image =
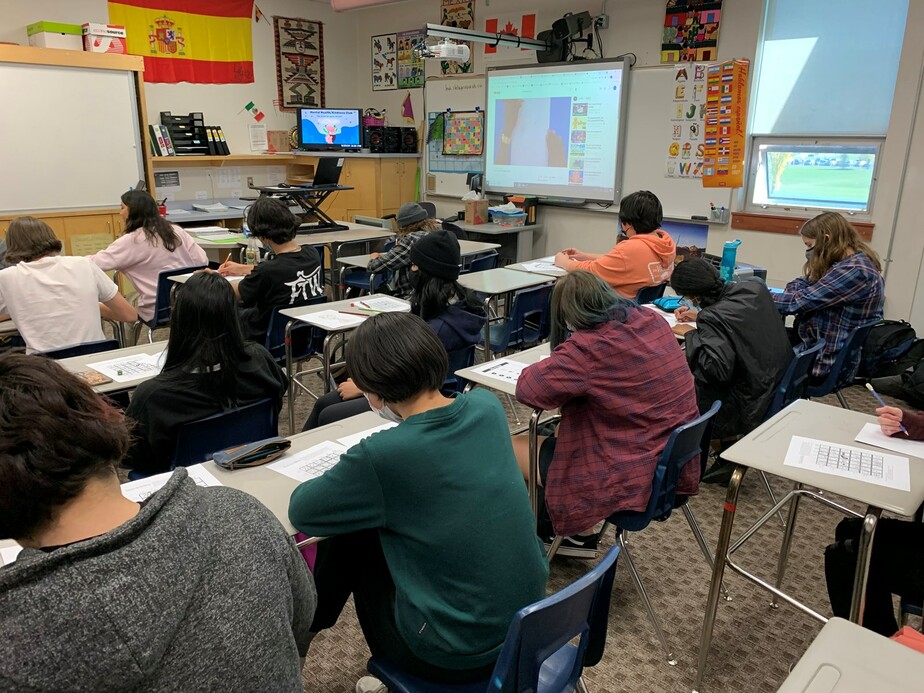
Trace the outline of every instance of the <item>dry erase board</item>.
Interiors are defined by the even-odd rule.
[[[133,73],[129,71],[17,63],[0,63],[0,83],[8,97],[0,113],[0,157],[5,175],[0,191],[0,209],[6,214],[24,210],[44,211],[59,209],[110,208],[119,206],[119,196],[144,177],[143,154]]]
[[[428,126],[430,121],[430,115],[450,109],[457,112],[472,111],[477,108],[483,111],[485,104],[485,80],[483,75],[427,79],[424,97]],[[440,153],[442,142],[429,145],[425,143],[423,147],[426,168],[425,188],[426,194],[460,197],[469,190],[466,182],[467,172],[476,166],[470,157],[444,156]],[[454,166],[460,172],[453,172]]]

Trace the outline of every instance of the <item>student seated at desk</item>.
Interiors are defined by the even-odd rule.
[[[164,366],[160,374],[138,386],[125,413],[136,423],[132,448],[126,458],[125,465],[146,475],[169,471],[179,429],[183,424],[201,419],[230,408],[266,398],[274,399],[278,411],[287,388],[286,376],[263,346],[244,341],[230,283],[214,272],[201,272],[193,275],[177,294],[172,316]]]
[[[394,246],[386,253],[373,253],[367,267],[367,271],[372,272],[392,271],[393,276],[388,288],[393,295],[405,299],[413,292],[410,252],[411,247],[429,232],[440,229],[442,224],[437,220],[429,218],[426,211],[418,203],[406,203],[400,208],[396,217],[397,234]]]
[[[799,232],[806,249],[805,275],[788,282],[783,292],[771,295],[780,313],[797,315],[797,334],[801,343],[809,346],[824,338],[825,344],[814,364],[812,374],[813,380],[820,381],[829,373],[838,353],[845,345],[851,332],[862,324],[883,318],[884,282],[881,273],[882,266],[876,253],[862,240],[854,227],[838,212],[825,212],[806,222]],[[859,363],[859,353],[854,368]]]
[[[413,292],[410,298],[412,313],[424,319],[437,335],[450,355],[480,343],[485,318],[483,309],[467,290],[458,284],[461,260],[459,242],[450,231],[438,230],[427,234],[412,246],[410,250]],[[368,411],[370,407],[351,378],[338,385],[338,389],[319,397],[303,427],[305,431]],[[453,364],[451,359],[447,377],[452,377]]]
[[[311,632],[333,627],[351,593],[363,632],[373,656],[385,656],[406,671],[429,680],[446,683],[486,679],[490,674],[515,611],[544,597],[548,567],[533,529],[534,520],[511,446],[506,416],[497,398],[487,390],[474,390],[449,400],[440,393],[448,362],[446,351],[433,331],[421,318],[405,313],[382,313],[361,323],[347,344],[347,360],[352,378],[376,412],[401,424],[369,436],[346,452],[335,466],[319,478],[301,484],[292,495],[289,511],[291,522],[304,534],[332,537],[319,544],[315,575],[319,603]]]
[[[663,219],[662,207],[658,198],[649,191],[638,191],[622,199],[619,210],[620,236],[625,235],[625,240],[617,240],[617,244],[606,254],[588,253],[569,247],[555,255],[555,265],[567,270],[585,270],[600,277],[623,297],[634,298],[640,289],[661,284],[670,278],[676,255],[676,246],[671,236],[659,228]]]
[[[15,539],[23,548],[15,562],[0,568],[0,686],[3,691],[162,691],[195,690],[302,691],[301,660],[306,652],[317,597],[306,564],[278,520],[254,497],[227,487],[199,487],[179,468],[161,489],[139,504],[122,496],[116,469],[129,444],[130,430],[123,416],[81,380],[48,358],[11,354],[0,359],[0,539]]]
[[[869,568],[863,626],[887,637],[898,631],[892,595],[896,594],[920,607],[924,601],[924,522],[881,518],[876,526]],[[849,619],[850,614],[859,539],[863,520],[859,518],[846,518],[839,523],[835,533],[835,543],[828,546],[825,552],[825,572],[828,592],[834,615]],[[881,430],[886,435],[914,440],[924,440],[924,412],[908,412],[896,407],[885,406],[876,409]],[[900,430],[899,425],[904,425],[907,435]]]
[[[249,208],[247,224],[254,237],[269,249],[269,256],[257,265],[240,264],[228,260],[217,270],[224,276],[245,276],[240,282],[231,285],[235,294],[241,302],[241,323],[245,338],[264,345],[273,309],[278,307],[287,308],[300,306],[324,293],[321,259],[315,248],[309,245],[302,246],[295,240],[299,221],[280,200],[268,197],[260,197]]]
[[[777,386],[794,356],[788,336],[766,285],[757,278],[725,283],[712,263],[699,258],[693,258],[676,265],[671,278],[671,288],[698,309],[680,308],[675,315],[679,322],[674,331],[685,336],[685,354],[694,379],[700,411],[706,412],[717,399],[724,403],[713,421],[713,437],[719,451],[762,423]],[[734,466],[718,460],[703,477],[704,482],[728,484]]]
[[[114,241],[105,249],[88,258],[104,271],[117,270],[127,276],[138,292],[137,310],[140,318],[146,322],[153,320],[156,303],[159,273],[165,270],[196,266],[206,266],[208,262],[206,253],[185,230],[167,221],[159,212],[157,203],[147,191],[131,190],[121,195],[120,214],[124,223],[125,233]]]
[[[540,531],[548,541],[552,532],[569,537],[562,543],[561,555],[592,556],[596,553],[596,536],[577,536],[616,511],[645,509],[651,493],[653,475],[660,453],[673,429],[698,417],[693,379],[682,352],[667,322],[654,312],[616,294],[601,278],[584,271],[574,271],[557,280],[551,299],[551,356],[523,369],[516,386],[517,401],[544,410],[562,409],[558,436],[540,437],[539,482],[543,485],[548,517]],[[700,461],[693,460],[680,473],[679,492],[688,496],[698,492]],[[514,436],[514,447],[524,478],[528,478],[530,460],[527,435]]]
[[[61,256],[62,243],[44,221],[31,217],[19,217],[12,221],[7,231],[8,250],[5,258],[12,266],[0,271],[0,321],[11,317],[26,345],[27,353],[41,352],[105,339],[100,318],[131,323],[137,318],[136,310],[119,294],[117,286],[103,271],[83,257]]]

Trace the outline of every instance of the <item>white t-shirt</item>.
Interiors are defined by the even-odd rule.
[[[111,300],[118,292],[118,287],[106,274],[85,257],[65,256],[49,256],[32,262],[21,262],[0,271],[0,314],[9,314],[26,344],[27,353],[41,352],[105,338],[101,325],[99,303]]]

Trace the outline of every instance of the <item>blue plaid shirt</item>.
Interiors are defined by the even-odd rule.
[[[789,282],[782,294],[772,294],[777,307],[782,314],[799,314],[798,334],[804,344],[811,345],[823,338],[826,343],[814,364],[812,375],[820,379],[828,374],[838,353],[845,345],[851,331],[860,325],[883,317],[884,281],[872,260],[865,253],[859,252],[834,264],[825,275],[813,284],[801,277]]]
[[[418,240],[426,235],[427,231],[416,231],[397,238],[393,247],[386,253],[377,258],[370,260],[367,267],[368,272],[380,273],[386,270],[392,272],[392,277],[388,285],[389,289],[393,295],[402,298],[407,298],[414,292],[410,277],[410,268],[412,264],[410,253],[411,246]]]

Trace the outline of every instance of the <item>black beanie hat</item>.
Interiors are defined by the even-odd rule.
[[[460,273],[461,257],[459,242],[453,233],[443,230],[436,230],[426,234],[411,246],[410,253],[411,261],[421,269],[438,278],[453,281],[458,279]]]

